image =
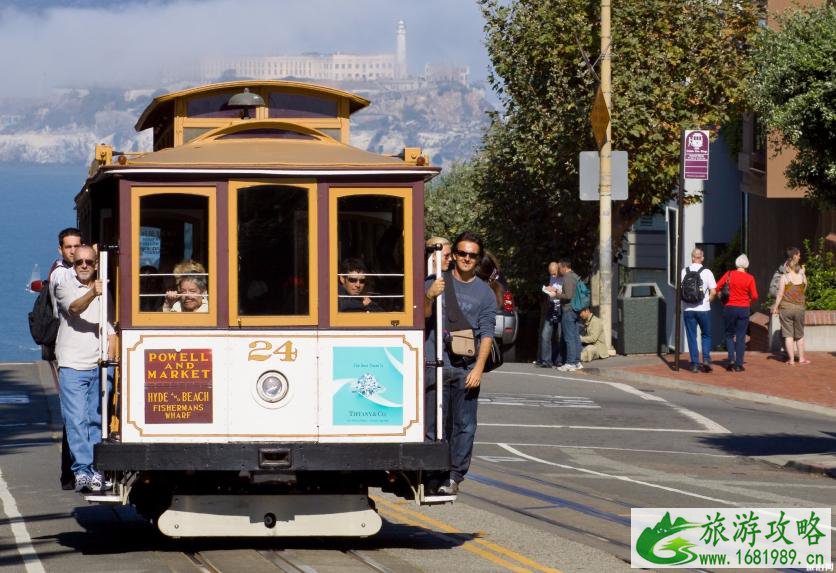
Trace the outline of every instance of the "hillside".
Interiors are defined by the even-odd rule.
[[[48,98],[36,102],[13,100],[0,101],[0,163],[84,163],[89,162],[95,143],[106,142],[121,151],[142,151],[151,148],[151,132],[136,133],[133,128],[136,119],[152,98],[164,91],[99,89],[61,89]],[[371,106],[352,116],[351,143],[358,147],[381,153],[397,153],[405,146],[422,147],[435,164],[448,165],[452,161],[465,159],[473,154],[489,121],[487,113],[491,108],[482,89],[453,83],[431,83],[415,81],[396,87],[379,84],[336,85],[372,100]],[[170,89],[183,89],[178,85]]]

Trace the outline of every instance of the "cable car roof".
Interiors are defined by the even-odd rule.
[[[349,105],[349,114],[353,113],[368,106],[370,101],[357,95],[334,88],[309,83],[280,80],[243,80],[209,84],[161,95],[153,99],[143,112],[135,125],[137,132],[153,127],[159,123],[158,116],[162,114],[172,115],[170,109],[175,99],[216,92],[220,92],[234,88],[254,88],[267,87],[286,88],[297,91],[308,92],[312,95],[316,94],[333,96],[347,100]]]

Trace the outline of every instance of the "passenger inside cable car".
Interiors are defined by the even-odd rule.
[[[176,291],[167,291],[163,307],[163,311],[174,312],[208,312],[207,289],[207,283],[205,269],[202,264],[189,260],[174,266],[174,272],[176,283]]]
[[[341,272],[339,276],[339,311],[344,312],[379,312],[383,310],[381,306],[371,298],[367,292],[368,282],[365,263],[358,259],[346,259],[341,265]]]

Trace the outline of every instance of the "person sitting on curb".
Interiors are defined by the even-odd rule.
[[[583,346],[581,353],[581,358],[582,362],[589,362],[596,359],[604,359],[609,357],[607,345],[605,340],[603,324],[600,318],[596,317],[588,307],[580,311],[579,316],[583,324],[584,332],[580,337],[580,341]]]

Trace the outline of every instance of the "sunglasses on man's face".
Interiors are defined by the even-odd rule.
[[[348,282],[352,284],[365,284],[366,282],[366,278],[354,277],[346,277],[347,282]]]
[[[74,261],[74,266],[76,267],[80,267],[84,265],[90,266],[91,267],[95,265],[96,261],[91,259],[78,259]]]
[[[458,256],[456,257],[475,260],[479,258],[479,253],[470,252],[459,250],[458,250],[454,253]]]

